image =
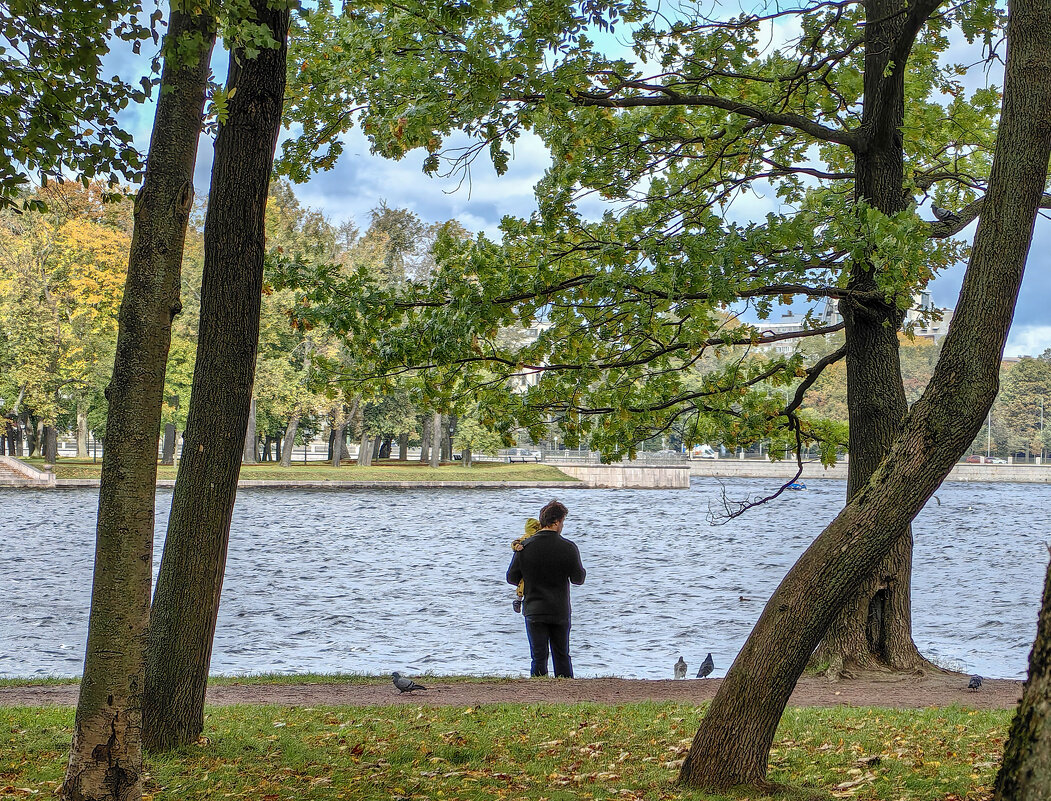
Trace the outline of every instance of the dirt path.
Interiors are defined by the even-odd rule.
[[[508,680],[443,682],[439,678],[420,681],[428,686],[428,691],[400,695],[391,683],[239,684],[210,687],[207,702],[216,705],[249,704],[348,706],[403,704],[467,706],[500,703],[590,702],[613,704],[649,701],[696,703],[712,699],[721,680],[649,680],[610,678],[579,679],[570,681],[516,679]],[[1022,682],[1010,680],[986,680],[978,692],[966,690],[967,678],[954,673],[923,676],[874,675],[832,683],[821,677],[807,676],[801,679],[789,703],[794,706],[875,706],[895,708],[915,708],[956,705],[979,709],[1014,709],[1022,692]],[[77,685],[0,687],[0,706],[76,705]]]

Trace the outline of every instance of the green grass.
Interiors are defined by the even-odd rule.
[[[321,462],[293,463],[288,469],[272,464],[243,465],[239,476],[243,479],[296,481],[565,481],[571,483],[577,481],[552,466],[543,464],[523,463],[476,462],[469,469],[458,462],[446,463],[438,468],[431,468],[416,461],[383,460],[370,467],[360,467],[352,463],[344,463],[339,469]],[[101,460],[93,463],[91,459],[59,458],[54,467],[55,476],[61,479],[98,479],[101,471]],[[177,468],[170,466],[158,466],[158,479],[175,479]],[[43,459],[24,459],[27,463],[40,467],[43,463]]]
[[[727,799],[685,790],[673,782],[704,708],[683,705],[646,703],[611,707],[596,705],[495,705],[464,708],[415,706],[350,708],[210,707],[206,712],[206,736],[197,745],[149,758],[145,791],[150,800],[249,799],[256,801],[363,799],[498,801],[505,799],[564,801],[583,799]],[[876,709],[788,709],[771,755],[770,780],[793,788],[791,796],[898,801],[975,801],[988,798],[1011,713],[971,711],[957,708],[899,711]],[[0,798],[21,797],[19,787],[50,795],[61,780],[69,743],[72,709],[0,709]]]

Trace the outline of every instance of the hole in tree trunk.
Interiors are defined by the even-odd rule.
[[[888,591],[884,588],[875,592],[869,601],[867,627],[867,640],[870,653],[878,655],[884,654],[886,649],[886,637],[885,616],[886,606],[888,599]]]

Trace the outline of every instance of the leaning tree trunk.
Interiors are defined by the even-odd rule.
[[[279,463],[281,467],[291,467],[292,452],[300,418],[300,414],[297,410],[292,416],[287,424]]]
[[[994,801],[1051,801],[1051,564],[1046,576],[1036,638],[1029,660],[1029,674],[1019,706],[1011,726],[1002,764],[995,783]]]
[[[811,654],[858,580],[865,578],[887,556],[900,534],[973,441],[998,390],[998,370],[1051,157],[1051,0],[1014,0],[1010,6],[1007,61],[1003,104],[988,192],[955,315],[930,384],[908,415],[895,442],[870,479],[799,559],[774,593],[718,691],[696,735],[679,777],[685,784],[710,790],[723,790],[734,785],[765,785],[769,750],[782,712]]]
[[[848,501],[864,486],[892,444],[908,408],[900,370],[898,333],[904,316],[892,301],[857,302],[856,295],[839,302],[845,325],[846,361],[849,426]],[[887,668],[908,671],[928,666],[913,642],[911,627],[912,530],[906,522],[891,551],[870,576],[864,578],[835,619],[811,663],[827,666],[829,676],[850,675],[853,669]],[[903,0],[875,0],[867,5],[863,117],[859,132],[867,146],[855,150],[855,197],[889,216],[905,209],[902,127],[904,116],[904,70],[888,71],[891,49],[902,37],[907,24]],[[877,293],[876,270],[871,263],[857,261],[853,267],[848,288],[860,293]],[[906,59],[908,50],[895,57]]]
[[[331,452],[331,463],[333,467],[339,467],[343,457],[343,442],[345,434],[345,423],[341,420],[337,423],[334,422],[331,434],[332,439],[330,448]]]
[[[172,6],[165,43],[165,56],[195,40],[174,65],[165,59],[144,180],[135,202],[134,227],[126,283],[121,305],[113,375],[106,391],[108,408],[97,521],[96,548],[87,647],[68,766],[59,797],[65,801],[136,801],[141,798],[142,754],[141,742],[143,669],[150,598],[158,433],[172,318],[178,313],[181,262],[186,230],[193,199],[193,175],[215,30],[215,19],[206,13],[186,14]]]
[[[160,749],[195,742],[202,730],[205,690],[222,585],[232,513],[251,402],[258,339],[265,243],[264,215],[284,95],[289,6],[272,6],[265,0],[251,0],[257,22],[270,30],[277,47],[263,47],[253,59],[240,48],[232,49],[228,71],[229,107],[217,136],[205,232],[204,273],[201,292],[200,334],[183,451],[151,615],[144,706],[144,742],[147,748]]]

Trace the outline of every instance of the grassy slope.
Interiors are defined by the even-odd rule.
[[[242,479],[297,481],[562,481],[576,482],[553,466],[543,464],[479,462],[468,468],[457,462],[444,464],[435,470],[417,461],[401,462],[384,460],[366,468],[345,462],[339,469],[322,462],[295,463],[287,469],[272,463],[242,466],[240,475]],[[93,463],[91,459],[59,458],[55,466],[56,477],[66,479],[100,478],[101,461]],[[176,467],[158,466],[158,479],[175,479]],[[44,463],[40,458],[25,461],[39,467]]]
[[[704,708],[664,703],[607,707],[595,705],[511,705],[439,708],[423,706],[348,708],[212,707],[206,713],[206,737],[195,746],[150,758],[146,791],[152,801],[213,798],[320,801],[332,799],[454,799],[493,801],[508,798],[541,799],[723,799],[685,791],[672,783]],[[920,801],[961,801],[987,798],[1002,749],[1010,713],[947,709],[900,711],[876,709],[789,709],[785,714],[771,758],[770,778],[811,796]],[[73,714],[70,709],[0,709],[0,798],[29,797],[20,788],[48,796],[60,782],[65,765]]]

